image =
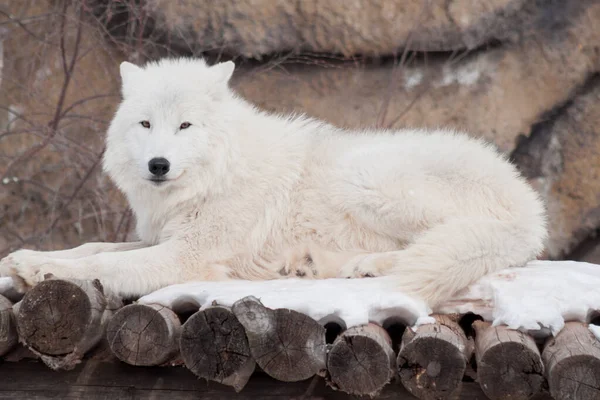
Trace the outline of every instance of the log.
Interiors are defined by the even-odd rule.
[[[551,395],[554,399],[569,400],[595,400],[600,399],[600,343],[585,324],[577,322],[568,322],[562,330],[555,337],[548,340],[542,353],[542,358],[545,364],[547,378]]]
[[[396,358],[392,346],[392,340],[386,331],[380,326],[373,324],[368,324],[351,328],[342,333],[334,342],[328,356],[327,366],[331,384],[336,388],[350,394],[376,396],[396,373]]]
[[[228,307],[212,306],[194,314],[183,324],[180,342],[180,352],[186,367],[192,371],[196,376],[231,386],[238,392],[246,385],[255,368],[255,362],[250,353],[250,349],[243,326]]]
[[[458,324],[457,319],[446,315],[435,315],[436,323],[420,326],[416,330],[406,329],[402,339],[397,361],[401,382],[408,391],[419,399],[443,399],[454,398],[460,393],[462,380],[468,361],[472,353],[473,347],[472,341],[468,339]]]
[[[106,337],[111,352],[122,361],[128,364],[138,366],[155,366],[165,364],[175,359],[179,351],[179,340],[181,332],[181,322],[175,313],[168,308],[154,304],[145,305],[141,304],[130,304],[120,309],[109,322],[106,331]]]
[[[51,369],[72,369],[79,363],[84,354],[95,346],[102,339],[106,322],[114,312],[122,303],[118,297],[111,295],[105,296],[103,288],[98,280],[63,280],[50,277],[32,288],[15,307],[15,312],[18,332],[21,342],[41,358]]]
[[[264,307],[259,300],[252,296],[248,296],[233,304],[232,311],[245,329],[251,353],[256,362],[267,374],[280,381],[291,382],[305,380],[316,374],[324,373],[326,366],[326,344],[324,327],[310,317],[295,311],[287,309],[278,309],[274,310]]]
[[[15,319],[13,313],[13,305],[8,299],[1,295],[0,296],[0,356],[2,356],[10,351],[18,342],[18,338]]]
[[[318,323],[325,328],[325,332],[326,344],[331,345],[341,333],[347,329],[345,321],[338,316],[334,315],[328,315],[318,320]]]
[[[525,400],[540,392],[544,379],[544,368],[539,351],[533,338],[525,333],[502,326],[492,327],[489,322],[475,321],[472,325],[475,331],[475,351],[477,370],[477,379],[487,397],[492,400],[512,399],[517,400]]]

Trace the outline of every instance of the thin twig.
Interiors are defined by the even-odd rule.
[[[92,165],[88,170],[80,182],[66,202],[62,207],[60,212],[58,216],[54,219],[45,233],[47,234],[52,232],[55,227],[57,223],[63,216],[66,212],[69,206],[91,176],[93,172],[101,160],[104,153],[104,148]]]
[[[61,120],[61,116],[65,99],[73,73],[79,51],[83,27],[82,20],[83,19],[81,7],[78,10],[78,21],[77,30],[73,54],[68,68],[65,67],[66,63],[66,57],[63,57],[63,67],[65,76],[55,111],[54,117],[49,124],[50,129],[45,139],[40,144],[32,147],[14,160],[7,167],[1,181],[11,173],[13,167],[22,161],[31,158],[47,146],[58,132],[58,126]],[[66,24],[67,15],[64,14],[61,24],[61,55],[64,51],[64,24]],[[62,8],[66,13],[67,4]],[[69,1],[64,0],[66,4]]]

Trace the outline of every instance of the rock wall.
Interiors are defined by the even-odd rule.
[[[67,247],[89,240],[122,239],[133,224],[121,198],[99,173],[93,166],[91,153],[67,173],[59,172],[64,163],[83,155],[62,142],[84,144],[96,155],[102,150],[102,134],[117,102],[119,61],[126,59],[138,62],[164,55],[203,55],[210,60],[233,59],[238,67],[232,85],[243,96],[266,110],[303,112],[344,127],[430,127],[447,126],[486,138],[513,159],[548,202],[551,232],[546,254],[549,258],[581,257],[594,253],[596,233],[600,226],[600,133],[598,102],[600,90],[600,0],[519,0],[441,1],[389,0],[381,3],[365,0],[225,0],[213,2],[199,0],[89,1],[54,2],[10,0],[10,22],[1,37],[4,41],[4,67],[0,99],[0,123],[11,131],[34,129],[23,121],[1,113],[10,109],[33,121],[35,129],[57,126],[27,138],[18,133],[0,139],[0,148],[9,155],[10,174],[22,179],[7,183],[11,194],[0,196],[0,231],[5,232],[0,252],[21,246]],[[61,119],[56,123],[56,111],[66,77],[61,48],[65,49],[67,64],[76,46],[78,26],[82,26],[79,56],[61,110]],[[48,144],[33,157],[18,157],[47,140]],[[21,199],[30,197],[40,199],[35,207]],[[36,230],[24,227],[34,221],[42,220]],[[90,198],[99,193],[104,197],[102,202]],[[0,163],[0,174],[6,175],[5,163]],[[32,90],[32,83],[45,82]]]

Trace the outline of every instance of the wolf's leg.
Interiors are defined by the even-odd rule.
[[[143,295],[168,285],[193,280],[221,280],[228,279],[228,268],[220,265],[209,265],[196,260],[190,249],[178,241],[169,241],[159,245],[122,252],[106,252],[76,259],[59,259],[23,256],[15,257],[7,256],[0,264],[0,275],[12,276],[21,290],[38,283],[44,279],[45,274],[50,273],[59,278],[92,279],[99,279],[106,289],[124,296],[136,296]]]
[[[390,280],[398,289],[418,295],[433,306],[486,274],[499,269],[523,264],[537,256],[543,249],[546,232],[544,207],[538,196],[526,182],[517,178],[517,171],[482,147],[457,147],[453,154],[454,159],[445,170],[439,160],[445,139],[449,147],[460,145],[455,139],[440,136],[434,148],[438,154],[421,151],[399,158],[394,156],[395,148],[359,152],[335,170],[330,191],[333,204],[349,215],[367,232],[374,232],[372,241],[381,235],[409,244],[401,250],[360,256],[345,265],[340,275],[344,277],[391,275]]]
[[[301,244],[290,249],[283,253],[283,255],[269,266],[270,269],[277,272],[280,276],[293,278],[297,277],[311,279],[319,279],[334,278],[339,276],[340,267],[347,264],[352,259],[360,254],[366,254],[359,252],[338,252],[330,251],[316,244]]]
[[[127,251],[147,247],[148,245],[142,242],[124,242],[120,243],[100,242],[90,242],[71,249],[55,251],[38,251],[25,249],[19,250],[10,255],[26,256],[32,257],[36,256],[40,257],[58,259],[74,259],[91,256],[99,253],[110,252],[116,252]]]
[[[419,236],[413,243],[403,250],[357,256],[343,267],[339,277],[352,277],[389,275],[391,283],[404,292],[414,294],[433,306],[450,297],[456,292],[469,285],[488,273],[512,266],[520,266],[533,259],[542,251],[545,232],[543,227],[527,225],[518,221],[510,221],[471,219],[466,218],[452,220],[434,227]]]

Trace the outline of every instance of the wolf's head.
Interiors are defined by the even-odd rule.
[[[209,66],[201,59],[184,59],[164,59],[139,67],[125,61],[120,66],[123,99],[109,128],[107,136],[107,146],[103,163],[104,169],[122,190],[127,194],[159,193],[163,195],[174,192],[187,191],[190,196],[209,190],[210,185],[218,181],[226,168],[231,151],[228,123],[232,114],[230,107],[235,97],[227,86],[234,69],[234,63],[227,62]]]

